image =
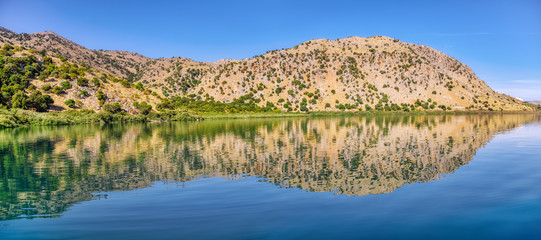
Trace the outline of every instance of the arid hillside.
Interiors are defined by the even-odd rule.
[[[242,97],[253,100],[260,106],[266,106],[285,111],[362,111],[374,109],[379,110],[475,110],[504,111],[530,111],[532,107],[515,98],[495,92],[466,65],[430,47],[408,43],[382,36],[366,38],[356,37],[334,40],[319,39],[305,42],[288,49],[270,51],[265,54],[242,60],[223,60],[212,63],[194,61],[184,58],[168,58],[152,59],[134,53],[119,51],[90,50],[50,32],[27,34],[17,34],[6,29],[0,28],[0,43],[7,43],[45,51],[50,55],[63,57],[134,84],[139,82],[160,96],[181,96],[198,100],[231,102]]]

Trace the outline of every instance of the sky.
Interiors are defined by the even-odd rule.
[[[242,59],[261,54],[273,49],[289,48],[306,41],[319,38],[334,39],[352,36],[368,37],[376,35],[384,35],[407,42],[429,46],[451,56],[467,65],[494,90],[527,100],[541,100],[541,0],[477,1],[470,0],[436,1],[347,1],[343,0],[323,1],[297,1],[293,0],[265,1],[252,0],[246,1],[160,1],[115,1],[111,0],[75,1],[0,0],[0,25],[17,33],[30,33],[50,30],[89,49],[124,50],[134,52],[153,58],[166,57],[184,57],[199,61],[214,61],[225,58]]]

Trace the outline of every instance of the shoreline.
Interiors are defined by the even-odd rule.
[[[103,124],[133,122],[160,122],[183,121],[194,121],[209,120],[232,119],[269,118],[322,117],[359,116],[419,116],[452,115],[517,114],[541,114],[541,112],[485,111],[416,111],[412,112],[394,111],[366,111],[358,112],[326,111],[310,112],[306,113],[300,112],[285,112],[235,113],[199,113],[179,111],[152,112],[147,115],[132,115],[125,113],[121,113],[95,112],[91,110],[71,110],[59,112],[36,112],[18,109],[4,110],[0,110],[0,129],[16,128],[36,126],[49,126],[68,125],[91,124]]]

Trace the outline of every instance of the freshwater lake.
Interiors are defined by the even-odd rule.
[[[376,116],[218,120],[188,122],[19,128],[0,131],[0,239],[541,239],[541,115],[519,114],[494,114],[490,115],[428,116]]]

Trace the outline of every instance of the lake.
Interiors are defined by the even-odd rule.
[[[188,122],[20,128],[0,130],[0,239],[316,239],[541,239],[541,115],[525,114],[495,114],[489,115],[313,117],[221,120]]]

